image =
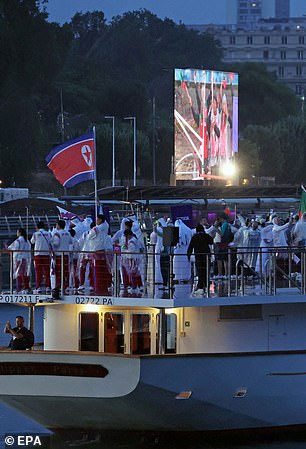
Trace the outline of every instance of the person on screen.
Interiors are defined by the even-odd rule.
[[[221,113],[220,124],[220,135],[219,144],[221,162],[229,159],[232,157],[231,150],[231,138],[232,120],[228,113],[227,98],[225,92],[222,97]]]
[[[206,88],[205,83],[198,83],[196,77],[196,69],[194,75],[195,102],[194,102],[186,84],[186,92],[189,103],[194,121],[199,134],[202,139],[202,143],[200,147],[200,152],[203,156],[204,162],[204,171],[208,164],[208,138],[209,140],[207,124],[208,112],[208,104],[209,106],[211,96],[209,95],[206,103],[205,99],[206,93]],[[199,171],[201,172],[201,166]]]

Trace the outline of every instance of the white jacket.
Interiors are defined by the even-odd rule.
[[[55,255],[62,255],[64,251],[64,255],[68,255],[68,252],[71,247],[72,243],[73,243],[71,235],[68,231],[60,229],[61,230],[56,230],[52,238],[52,245],[55,251]]]
[[[39,229],[39,230],[35,232],[32,236],[31,241],[32,244],[34,244],[34,254],[35,256],[42,255],[49,255],[51,248],[51,236],[50,232],[43,229]]]

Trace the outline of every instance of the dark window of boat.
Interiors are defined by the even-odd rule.
[[[130,326],[131,331],[130,336],[131,354],[150,354],[151,350],[151,323],[150,314],[134,313],[136,314],[131,314],[130,319],[131,319]]]
[[[105,313],[104,318],[104,352],[109,353],[124,353],[124,318],[123,314],[119,313]]]
[[[103,365],[69,363],[61,363],[33,362],[0,362],[0,375],[31,375],[29,376],[38,375],[53,376],[76,377],[97,377],[102,378],[108,375],[108,371]]]
[[[80,324],[79,343],[79,351],[99,351],[99,313],[96,312],[94,313],[81,312],[79,315]]]
[[[262,304],[252,304],[250,305],[224,306],[220,306],[219,319],[222,320],[258,320],[262,319]]]

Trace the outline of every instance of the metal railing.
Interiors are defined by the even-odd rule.
[[[0,291],[10,293],[18,292],[29,293],[49,293],[52,289],[57,290],[59,295],[70,294],[89,294],[111,296],[139,296],[171,298],[196,294],[198,285],[205,297],[263,295],[276,295],[285,287],[300,294],[306,294],[306,248],[228,248],[223,251],[192,255],[189,262],[187,254],[180,254],[172,248],[169,252],[159,252],[154,245],[148,245],[142,253],[131,253],[123,251],[104,252],[106,251],[86,252],[66,251],[55,255],[50,253],[41,258],[37,257],[32,251],[0,251]]]

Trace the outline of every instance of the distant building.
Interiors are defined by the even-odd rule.
[[[237,0],[237,26],[242,28],[251,30],[256,28],[258,22],[262,17],[262,4],[261,0]]]
[[[275,18],[280,19],[288,19],[290,16],[290,0],[275,0]]]
[[[189,27],[202,31],[206,31],[214,35],[220,42],[224,52],[223,61],[227,63],[242,63],[247,62],[264,63],[269,71],[275,72],[280,81],[285,82],[298,96],[303,96],[306,89],[306,17],[299,18],[279,19],[274,18],[268,19],[261,19],[258,23],[256,29],[250,29],[240,28],[235,25],[193,25]]]
[[[240,28],[253,29],[256,27],[258,20],[263,19],[277,18],[280,19],[288,19],[290,16],[290,0],[226,0],[226,24],[234,24]]]

